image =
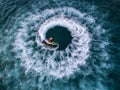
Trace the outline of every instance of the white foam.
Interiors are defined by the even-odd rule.
[[[73,18],[72,14],[73,14],[77,16],[76,18],[84,18],[84,14],[72,8],[65,7],[65,8],[52,9],[48,9],[44,11],[38,16],[38,14],[34,15],[30,14],[30,17],[27,18],[27,21],[23,23],[23,21],[21,24],[22,28],[18,30],[18,33],[16,37],[15,43],[16,51],[22,50],[23,51],[18,53],[18,57],[22,58],[21,61],[22,61],[22,65],[26,68],[26,71],[33,70],[41,74],[42,73],[47,76],[54,76],[52,77],[59,78],[68,77],[74,74],[74,72],[79,72],[80,68],[77,67],[80,65],[82,66],[86,64],[86,61],[89,56],[89,44],[91,40],[90,35],[87,28],[79,22],[77,21]],[[45,35],[48,29],[50,28],[58,25],[61,26],[68,28],[70,31],[73,38],[72,43],[68,45],[65,51],[54,51],[52,52],[42,47],[41,42],[41,41],[36,38],[36,42],[34,41],[25,41],[25,38],[23,38],[23,36],[26,37],[26,39],[32,36],[28,34],[29,30],[24,30],[27,29],[28,23],[33,22],[38,19],[40,20],[43,18],[46,20],[43,22],[39,24],[41,25],[35,25],[35,27],[38,26],[36,27],[40,26],[38,32],[41,40],[43,40],[45,39]],[[37,50],[34,50],[34,47],[30,46],[32,47],[27,48],[28,46],[33,44],[37,42],[39,48],[41,49]],[[57,62],[56,63],[55,59],[58,58],[61,60]],[[36,18],[31,18],[29,22],[29,18],[34,16]],[[47,19],[46,19],[50,14],[51,16],[51,17]],[[54,14],[58,11],[58,15]],[[89,17],[91,20],[89,21],[93,20],[92,16],[91,18]],[[45,61],[44,65],[43,62],[43,61]],[[70,15],[72,16],[69,16],[69,13]],[[85,18],[87,18],[86,16]]]

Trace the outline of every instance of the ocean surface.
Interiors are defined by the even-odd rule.
[[[120,90],[120,0],[0,0],[0,90]],[[42,41],[51,37],[53,37],[53,40],[59,44],[59,48],[52,48],[43,44]]]

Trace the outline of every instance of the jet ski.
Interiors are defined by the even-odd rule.
[[[49,42],[48,40],[43,40],[42,43],[49,47],[54,48],[55,48],[59,46],[58,43],[51,41],[53,42]]]
[[[53,42],[53,38],[52,37],[47,40],[48,39],[46,39],[42,41],[43,44],[49,48],[55,50],[59,48],[59,44],[55,42]]]
[[[55,50],[59,48],[59,44],[55,42],[53,42],[53,38],[45,39],[44,37],[43,41],[38,35],[36,40],[37,44],[38,44],[44,48],[45,49]]]

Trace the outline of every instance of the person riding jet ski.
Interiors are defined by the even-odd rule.
[[[42,43],[48,46],[53,47],[54,47],[54,48],[58,46],[58,44],[54,42],[53,43],[53,38],[51,37],[47,40],[43,40]]]

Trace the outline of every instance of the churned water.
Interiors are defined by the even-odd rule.
[[[0,3],[0,56],[0,90],[120,90],[120,28],[120,0],[108,0],[104,1],[98,0],[40,0],[7,0],[5,1],[1,0]],[[53,40],[59,44],[59,48],[56,49],[52,49],[42,44],[42,40],[50,38],[48,37],[53,37]]]

